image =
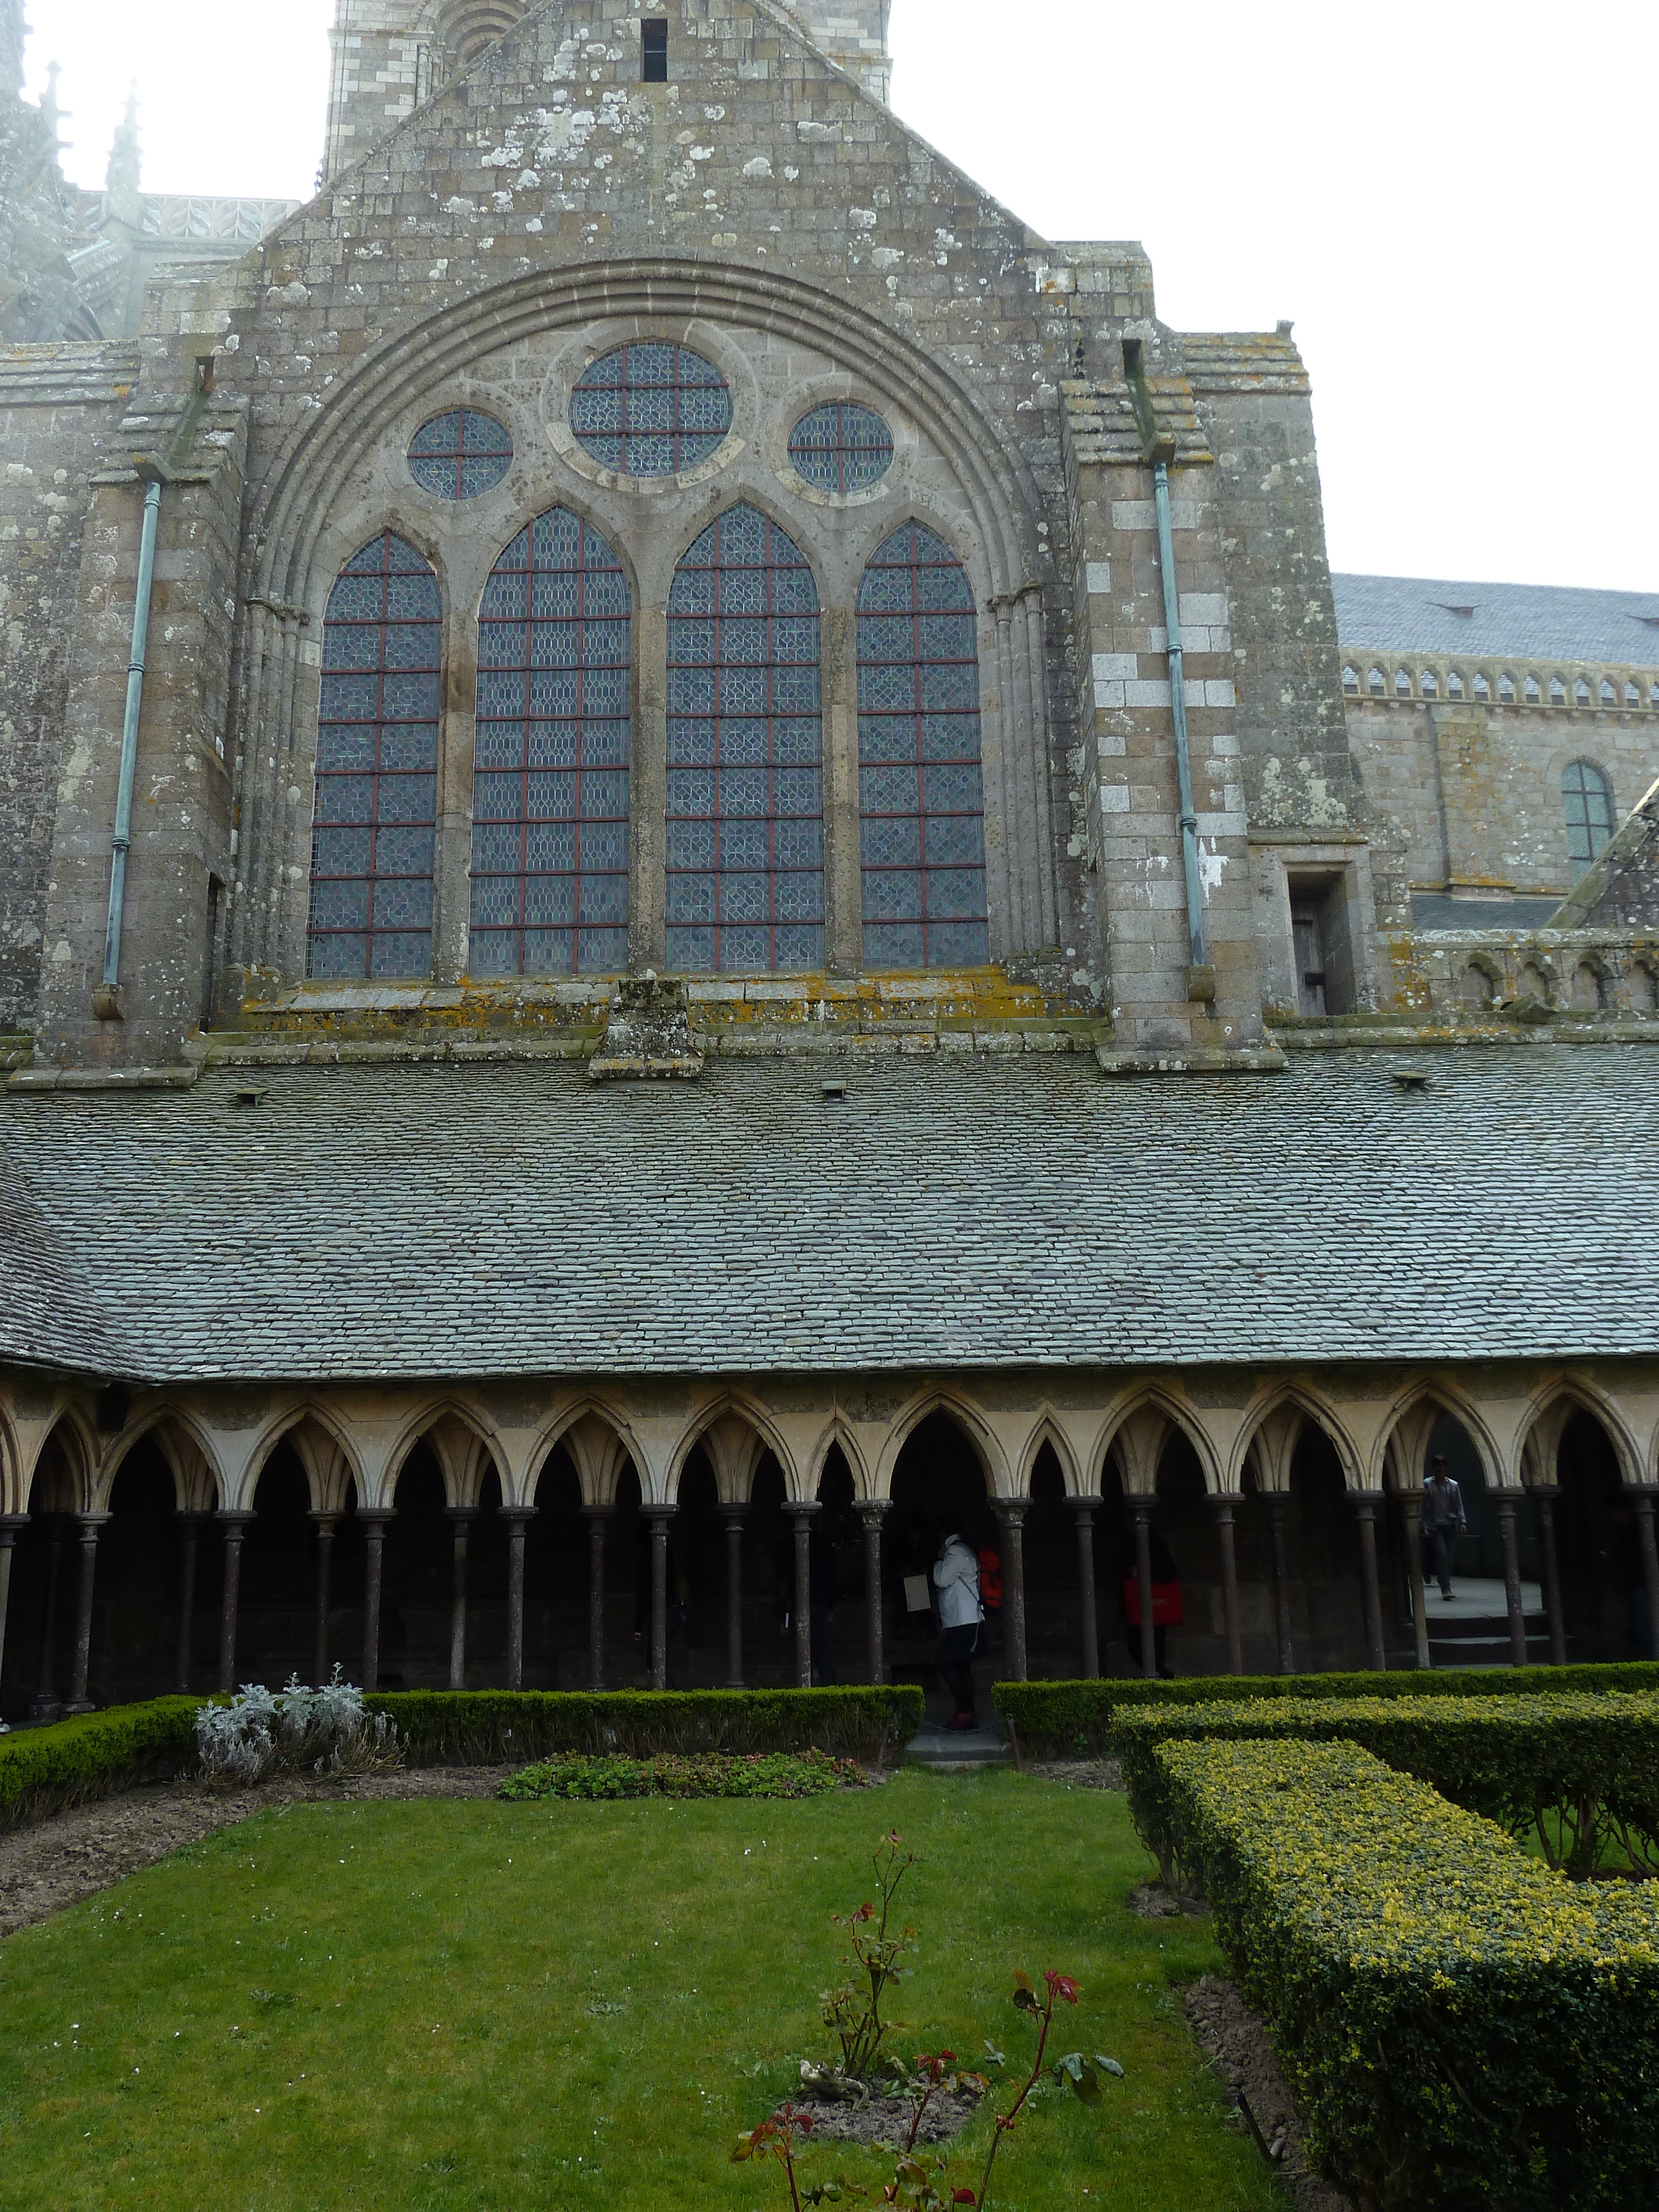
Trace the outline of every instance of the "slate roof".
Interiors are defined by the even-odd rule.
[[[1451,654],[1659,668],[1659,594],[1332,574],[1339,641],[1342,646],[1406,653]],[[1466,605],[1474,611],[1467,617],[1450,611]]]
[[[0,1102],[0,1141],[70,1258],[97,1267],[129,1372],[155,1380],[800,1370],[1650,1354],[1659,1351],[1659,1048],[1634,1045],[1297,1054],[1285,1075],[1105,1079],[1084,1055],[845,1063],[847,1102],[823,1099],[822,1060],[713,1063],[696,1083],[596,1085],[568,1064],[270,1068],[262,1104],[238,1109],[232,1072],[210,1073],[192,1092],[19,1097]],[[1407,1094],[1390,1077],[1402,1058],[1432,1069],[1432,1089]],[[40,1322],[43,1358],[71,1316]]]
[[[32,1182],[9,1158],[0,1124],[0,1360],[70,1370],[113,1371],[128,1357],[105,1325],[80,1266],[41,1212]]]

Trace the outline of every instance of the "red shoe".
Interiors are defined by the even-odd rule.
[[[955,1731],[976,1729],[978,1725],[975,1714],[958,1712],[947,1725],[950,1729]]]

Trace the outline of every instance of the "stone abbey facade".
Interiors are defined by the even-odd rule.
[[[910,132],[887,104],[886,0],[340,0],[321,186],[307,206],[181,218],[144,203],[130,132],[95,206],[57,185],[49,118],[18,99],[21,12],[0,0],[6,193],[0,506],[0,1712],[348,1662],[374,1681],[724,1680],[931,1666],[902,1588],[943,1519],[995,1531],[1007,1586],[994,1662],[1018,1674],[1142,1664],[1119,1594],[1172,1553],[1187,1594],[1173,1662],[1189,1668],[1443,1662],[1412,1523],[1427,1452],[1447,1452],[1476,1504],[1460,1571],[1499,1590],[1462,1656],[1628,1655],[1659,1620],[1659,601],[1330,576],[1307,377],[1291,332],[1179,333],[1160,321],[1138,246],[1043,240]]]

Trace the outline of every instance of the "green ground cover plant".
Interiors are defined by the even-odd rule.
[[[832,1913],[867,1892],[872,1836],[891,1825],[916,1854],[902,1910],[922,1933],[896,2008],[910,2053],[980,2052],[988,2024],[1006,2020],[1011,2074],[1027,2051],[1008,2001],[1012,1966],[1060,1963],[1083,1992],[1066,2039],[1125,2066],[1102,2112],[1047,2078],[1021,2117],[1005,2200],[1019,2212],[1084,2212],[1097,2200],[1152,2212],[1267,2212],[1281,2199],[1257,2151],[1227,2124],[1223,2091],[1198,2056],[1172,1988],[1221,1965],[1204,1923],[1141,1921],[1126,1899],[1152,1871],[1121,1798],[1016,1776],[944,1777],[908,1769],[881,1787],[803,1801],[344,1802],[300,1804],[228,1830],[0,1947],[0,2207],[265,2212],[775,2212],[774,2177],[730,2160],[731,2144],[799,2092],[801,2059],[825,2051],[818,1999],[834,1968]],[[893,2155],[841,2143],[824,2161],[872,2192],[892,2177]],[[951,2154],[982,2166],[994,2115],[982,2107]]]
[[[1602,1694],[1415,1699],[1267,1699],[1127,1708],[1117,1714],[1113,1736],[1138,1826],[1163,1861],[1170,1845],[1161,1816],[1162,1787],[1156,1749],[1169,1741],[1290,1739],[1356,1743],[1395,1770],[1415,1776],[1456,1804],[1482,1814],[1578,1879],[1614,1869],[1659,1873],[1659,1695]]]
[[[843,1788],[866,1786],[867,1774],[857,1763],[811,1750],[799,1753],[657,1755],[642,1759],[617,1755],[562,1754],[532,1765],[502,1781],[498,1795],[510,1802],[556,1798],[594,1801],[648,1797],[803,1798]]]
[[[1067,1681],[997,1683],[992,1698],[999,1717],[1012,1728],[1023,1754],[1057,1758],[1096,1755],[1110,1750],[1115,1713],[1125,1708],[1285,1697],[1303,1701],[1316,1698],[1534,1696],[1559,1692],[1599,1694],[1612,1692],[1659,1694],[1659,1662],[1635,1662],[1548,1667],[1340,1673],[1261,1676],[1202,1675],[1165,1680],[1131,1676]]]
[[[1644,2212],[1653,2203],[1659,2127],[1659,1888],[1650,1883],[1573,1884],[1524,1854],[1504,1832],[1352,1744],[1225,1741],[1161,1743],[1151,1752],[1157,1816],[1183,1877],[1209,1897],[1225,1955],[1243,1993],[1268,2019],[1279,2061],[1309,2118],[1309,2149],[1328,2174],[1371,2212]]]

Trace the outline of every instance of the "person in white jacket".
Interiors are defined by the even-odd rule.
[[[977,1728],[975,1691],[972,1665],[985,1616],[981,1594],[978,1559],[975,1551],[958,1532],[945,1536],[932,1574],[938,1596],[942,1635],[940,1670],[955,1699],[956,1710],[949,1726],[954,1731]]]

